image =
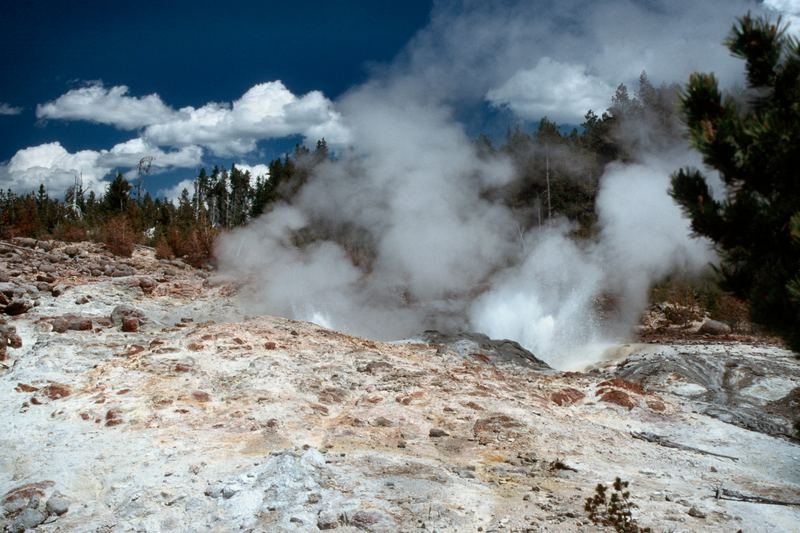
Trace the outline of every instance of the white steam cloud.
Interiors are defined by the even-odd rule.
[[[740,78],[720,42],[746,3],[713,1],[717,11],[710,17],[711,7],[683,1],[655,6],[622,2],[546,4],[555,12],[542,17],[542,4],[446,3],[435,9],[429,26],[420,32],[392,65],[379,70],[369,82],[348,92],[336,104],[355,148],[340,151],[336,161],[321,164],[292,203],[280,205],[255,222],[223,238],[217,251],[222,273],[248,283],[243,302],[250,310],[306,319],[345,331],[381,338],[406,338],[429,328],[478,330],[491,336],[516,340],[556,367],[573,367],[600,353],[591,348],[626,336],[645,306],[651,284],[673,272],[698,273],[715,259],[707,242],[691,239],[688,222],[667,194],[670,172],[698,160],[684,147],[669,153],[639,155],[636,163],[610,165],[601,179],[597,205],[600,233],[594,240],[577,241],[569,236],[572,227],[562,219],[522,232],[517,216],[491,193],[515,178],[513,164],[503,155],[481,156],[455,116],[458,105],[488,99],[527,118],[564,108],[571,117],[579,110],[560,106],[556,94],[571,102],[569,90],[536,89],[549,83],[576,88],[582,107],[619,82],[635,80],[644,68],[654,81],[681,81],[693,69],[713,70],[730,83]],[[616,301],[614,317],[603,315],[601,302]],[[304,231],[312,233],[305,245],[297,239]],[[573,20],[559,30],[555,21]]]

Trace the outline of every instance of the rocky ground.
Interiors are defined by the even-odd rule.
[[[610,484],[617,475],[629,482],[636,522],[657,531],[800,531],[800,446],[791,436],[791,418],[800,400],[800,366],[790,351],[758,340],[700,334],[672,342],[623,345],[607,353],[607,360],[585,373],[554,371],[508,343],[490,344],[483,337],[430,337],[426,343],[383,343],[352,337],[311,324],[266,316],[239,316],[233,289],[178,261],[158,261],[150,248],[138,248],[131,259],[114,258],[100,246],[19,240],[0,244],[0,336],[0,486],[3,528],[8,530],[73,531],[596,531],[583,508],[598,483]]]

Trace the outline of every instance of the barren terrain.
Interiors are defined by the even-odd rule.
[[[0,477],[4,527],[15,532],[31,526],[46,531],[595,531],[583,508],[598,483],[610,484],[617,475],[630,483],[637,523],[660,531],[800,531],[800,506],[740,500],[759,499],[800,504],[800,446],[791,436],[791,419],[800,399],[800,365],[791,352],[760,340],[705,336],[620,346],[590,372],[562,372],[490,354],[474,341],[384,343],[353,337],[311,324],[268,316],[240,316],[234,288],[178,261],[157,261],[151,249],[139,247],[131,259],[114,258],[99,245],[25,241],[0,243],[0,302],[5,308],[0,375]]]

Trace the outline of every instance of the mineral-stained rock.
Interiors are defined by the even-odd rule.
[[[71,390],[69,386],[64,384],[56,383],[50,383],[44,387],[39,390],[39,393],[43,395],[52,400],[58,400],[70,396]]]
[[[20,510],[28,506],[30,499],[35,496],[44,498],[45,490],[53,486],[55,482],[48,480],[43,481],[30,483],[22,485],[10,490],[4,494],[1,501],[4,509],[7,513],[13,509]]]
[[[551,394],[551,400],[556,404],[560,406],[574,403],[585,397],[585,393],[573,388],[564,388]]]
[[[129,317],[123,317],[122,321],[121,330],[124,332],[130,332],[128,333],[138,332],[139,326],[139,319],[135,317]]]
[[[600,401],[616,404],[627,408],[632,409],[635,405],[635,404],[627,393],[623,391],[614,389],[616,390],[610,390],[606,392],[601,396]]]
[[[597,385],[598,389],[610,387],[621,389],[641,395],[645,394],[645,391],[641,384],[630,381],[620,378],[613,378],[615,379],[605,380]]]
[[[121,412],[117,409],[109,409],[106,413],[105,418],[106,422],[106,426],[114,426],[118,425],[122,423]]]

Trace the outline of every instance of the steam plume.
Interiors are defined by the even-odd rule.
[[[218,250],[221,272],[250,282],[242,300],[249,310],[306,319],[352,333],[387,339],[405,338],[431,328],[451,330],[474,329],[495,337],[515,339],[555,366],[568,368],[587,358],[586,349],[619,338],[627,333],[645,306],[650,284],[674,271],[698,272],[714,259],[707,243],[690,238],[688,224],[667,194],[669,173],[695,160],[686,147],[662,154],[640,154],[635,164],[610,164],[600,181],[597,209],[601,231],[596,239],[579,243],[569,237],[571,225],[562,219],[522,232],[518,217],[491,193],[515,179],[514,167],[507,156],[479,154],[454,112],[465,104],[480,102],[493,87],[501,86],[518,71],[530,71],[538,59],[523,52],[535,50],[549,26],[526,2],[495,9],[469,3],[440,5],[430,22],[393,64],[377,72],[369,82],[346,93],[336,104],[352,136],[352,148],[339,148],[337,160],[321,164],[292,203],[278,206],[260,219],[222,239]],[[571,65],[578,59],[574,36],[569,35],[538,53],[551,57],[561,44]],[[618,312],[613,322],[599,313],[597,302],[609,294],[618,302]],[[590,10],[589,20],[607,17],[621,8],[617,1]],[[732,17],[704,26],[716,40]],[[637,8],[648,25],[662,16]],[[597,65],[607,64],[608,44],[597,57]],[[594,77],[592,61],[583,56],[581,62]],[[721,19],[732,9],[720,2]],[[692,17],[697,9],[681,4]],[[314,237],[297,242],[304,231]],[[604,32],[594,32],[589,38],[599,40]]]

